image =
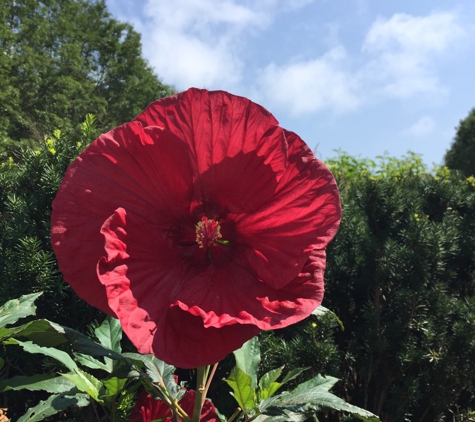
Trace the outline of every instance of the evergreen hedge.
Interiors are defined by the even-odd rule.
[[[384,157],[377,163],[340,154],[338,158],[328,162],[339,183],[344,211],[340,232],[327,250],[326,295],[323,305],[335,313],[318,318],[312,317],[295,326],[261,335],[263,362],[261,372],[283,365],[287,368],[310,367],[301,377],[323,373],[341,378],[336,393],[351,403],[377,413],[385,422],[471,420],[475,404],[475,180],[444,169],[428,172],[416,154],[397,160]],[[27,147],[0,163],[0,294],[3,301],[40,290],[45,292],[38,302],[38,317],[49,319],[85,332],[92,321],[102,318],[99,313],[80,300],[62,279],[49,243],[49,222],[52,202],[68,164],[96,136],[91,115],[81,127],[82,136],[68,135],[57,131],[35,150]],[[327,420],[339,420],[340,416],[329,414]],[[7,362],[6,367],[14,371],[15,363]]]

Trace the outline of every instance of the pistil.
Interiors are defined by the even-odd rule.
[[[200,248],[207,249],[212,246],[219,242],[222,237],[220,230],[221,230],[220,225],[221,221],[217,221],[214,219],[209,219],[204,215],[196,225],[196,242]]]

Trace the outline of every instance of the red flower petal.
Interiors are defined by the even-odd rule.
[[[136,120],[102,136],[71,165],[53,205],[52,242],[65,278],[84,299],[119,318],[126,333],[142,353],[152,353],[169,363],[182,367],[194,367],[216,362],[262,330],[283,327],[305,318],[321,303],[323,292],[324,248],[336,232],[341,214],[337,188],[330,172],[318,161],[299,137],[278,127],[277,122],[266,110],[244,98],[225,93],[192,89],[179,95],[153,103]]]
[[[341,216],[341,207],[336,184],[331,173],[313,154],[303,141],[294,133],[286,131],[286,136],[289,143],[289,163],[278,184],[272,200],[254,213],[227,216],[236,224],[237,242],[251,245],[246,254],[250,265],[261,280],[275,288],[282,288],[299,274],[311,251],[315,249],[324,249],[336,233]]]
[[[146,224],[142,219],[119,208],[104,224],[101,230],[105,238],[105,248],[108,255],[98,262],[98,278],[106,288],[110,307],[120,320],[124,331],[141,353],[152,353],[167,363],[184,368],[188,368],[200,366],[221,360],[231,351],[237,349],[250,338],[258,334],[259,328],[253,325],[235,325],[219,329],[204,326],[201,318],[194,316],[174,305],[177,296],[189,286],[200,285],[203,268],[194,266],[192,261],[187,261],[182,258],[186,248],[177,246],[158,231],[147,229]]]
[[[102,136],[83,152],[69,168],[53,204],[51,237],[54,250],[64,277],[73,287],[77,293],[91,304],[108,313],[113,314],[107,302],[106,292],[96,277],[96,264],[104,255],[104,238],[100,232],[103,223],[118,207],[122,207],[141,216],[156,226],[168,229],[171,221],[188,216],[191,197],[191,169],[187,146],[166,130],[159,128],[144,128],[136,122],[121,126]]]

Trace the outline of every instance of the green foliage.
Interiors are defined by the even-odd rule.
[[[123,336],[119,321],[108,316],[94,331],[97,337],[98,343],[77,331],[46,320],[34,320],[21,326],[9,327],[20,319],[33,315],[36,309],[34,303],[40,294],[31,294],[9,301],[0,307],[0,340],[9,352],[18,345],[26,352],[53,359],[59,364],[58,370],[45,374],[24,375],[0,379],[0,392],[19,391],[44,391],[51,394],[47,399],[23,407],[24,415],[18,418],[19,421],[40,421],[50,416],[66,411],[77,416],[81,421],[81,415],[90,407],[100,406],[102,412],[95,411],[98,420],[117,421],[128,420],[135,391],[142,383],[156,392],[158,396],[179,398],[179,389],[173,377],[174,368],[158,360],[153,355],[140,355],[136,353],[120,354],[121,350],[120,341]],[[94,374],[86,371],[94,368]],[[59,349],[60,344],[65,350]]]
[[[343,168],[334,172],[342,189],[343,217],[339,233],[327,251],[326,294],[325,304],[344,322],[345,331],[336,333],[335,340],[342,357],[337,373],[343,380],[346,399],[379,415],[384,421],[435,421],[448,419],[456,404],[462,412],[475,405],[475,343],[470,333],[475,331],[475,190],[472,181],[442,168],[435,174],[394,171],[388,172],[382,177],[362,173],[348,179]]]
[[[470,112],[466,118],[460,121],[459,125],[456,129],[456,133],[454,141],[444,157],[445,165],[449,168],[459,170],[466,176],[471,176],[475,175],[475,108],[470,111]]]
[[[43,140],[44,135],[59,127],[66,131],[76,129],[87,113],[96,113],[99,131],[106,131],[132,119],[151,102],[172,93],[173,89],[161,83],[150,67],[142,57],[140,36],[129,24],[121,23],[111,17],[103,0],[51,0],[40,2],[33,0],[0,0],[0,137],[3,141],[3,147],[10,151],[13,141],[34,139],[37,143]]]
[[[38,302],[38,317],[59,321],[75,328],[83,328],[99,314],[79,300],[62,278],[50,245],[50,225],[51,203],[59,187],[67,167],[71,162],[92,140],[95,134],[93,115],[88,115],[81,126],[82,134],[78,136],[56,130],[52,136],[48,137],[35,149],[25,147],[18,150],[16,155],[0,163],[0,295],[5,301],[28,293],[44,291]]]
[[[332,410],[348,412],[355,415],[361,420],[375,422],[380,420],[373,414],[363,409],[351,405],[329,392],[338,379],[331,377],[323,377],[318,375],[299,385],[291,391],[285,391],[275,395],[282,386],[298,376],[306,368],[298,368],[290,372],[279,382],[283,367],[274,369],[264,374],[257,382],[260,359],[259,342],[257,337],[245,343],[242,348],[234,352],[236,364],[225,381],[232,388],[234,396],[243,414],[245,420],[250,420],[275,422],[315,420],[317,412]],[[235,413],[231,419],[239,414]]]

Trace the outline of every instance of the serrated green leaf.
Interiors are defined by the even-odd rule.
[[[20,326],[7,329],[7,328],[0,329],[0,341],[10,337],[15,337],[26,338],[38,344],[39,340],[42,346],[53,347],[63,342],[63,340],[59,338],[55,329],[51,325],[50,321],[42,319],[32,321]]]
[[[283,384],[278,382],[272,382],[268,387],[267,389],[262,390],[261,389],[259,394],[260,400],[263,400],[273,396],[280,388]]]
[[[95,329],[95,333],[97,338],[102,346],[115,352],[121,353],[121,348],[120,344],[122,337],[122,328],[118,319],[114,318],[108,315],[103,322],[99,327]],[[113,360],[105,356],[104,360],[107,372],[112,373],[114,366],[114,360]]]
[[[75,371],[79,369],[76,364],[68,354],[64,352],[54,348],[38,346],[38,345],[30,341],[24,342],[17,340],[10,339],[20,346],[26,351],[33,354],[42,354],[53,358],[59,361],[71,371]]]
[[[74,353],[74,355],[77,361],[84,366],[85,366],[92,369],[100,369],[105,371],[108,372],[110,371],[110,365],[106,364],[95,358],[91,356],[79,353]]]
[[[256,405],[255,404],[255,391],[252,387],[252,380],[250,376],[244,372],[237,366],[232,369],[228,378],[224,380],[233,390],[235,399],[240,407],[246,412],[250,409],[254,409]]]
[[[250,377],[252,382],[251,386],[254,390],[257,386],[257,373],[260,362],[260,346],[258,337],[257,336],[244,343],[241,348],[233,352],[236,360],[236,366],[242,370],[246,374]]]
[[[347,412],[367,418],[377,418],[377,416],[368,411],[349,404],[343,400],[328,391],[338,380],[332,377],[326,377],[318,376],[300,385],[290,393],[286,392],[263,401],[259,406],[259,410],[264,414],[275,416],[281,416],[285,413],[289,413],[306,414],[310,415],[322,409],[330,409]]]
[[[122,337],[122,329],[119,320],[108,315],[103,322],[99,327],[95,329],[95,333],[101,345],[105,347],[118,353],[121,353],[121,348],[120,344]]]
[[[136,353],[124,353],[123,356],[133,361],[137,361],[141,362],[145,365],[146,373],[154,383],[163,383],[168,392],[173,399],[177,398],[180,393],[180,387],[176,384],[174,376],[175,367],[167,364],[157,358],[153,355],[143,355]]]
[[[16,323],[19,319],[34,315],[35,315],[36,311],[35,300],[43,293],[42,292],[38,293],[35,293],[24,295],[17,299],[10,300],[0,307],[0,328]]]
[[[328,391],[339,381],[338,378],[327,376],[326,377],[318,375],[313,378],[305,382],[298,385],[291,393],[298,393],[302,391],[305,391],[313,389],[317,389],[321,391]]]
[[[275,381],[280,377],[283,369],[283,365],[282,367],[272,370],[265,374],[259,381],[259,388],[260,386],[259,395],[259,399],[262,400],[266,399],[274,395],[283,384]]]
[[[277,368],[270,371],[263,375],[259,381],[259,386],[261,390],[264,390],[268,388],[271,383],[276,381],[280,376],[284,367],[283,366],[278,368]]]
[[[116,396],[121,392],[127,381],[127,379],[120,379],[116,377],[111,377],[110,379],[103,381],[103,385],[105,386],[106,390],[106,396]]]
[[[52,326],[56,328],[59,332],[62,332],[66,339],[72,346],[77,352],[78,352],[96,357],[107,357],[111,359],[121,360],[125,358],[122,355],[102,345],[97,343],[88,337],[81,333],[77,331],[67,327],[62,326],[52,323]]]
[[[78,368],[72,373],[61,374],[61,375],[75,384],[76,388],[80,391],[86,393],[99,403],[103,403],[103,401],[99,394],[102,386],[102,383],[92,375],[85,372]]]
[[[50,416],[57,414],[58,412],[66,410],[70,406],[84,407],[90,404],[88,395],[78,393],[69,395],[59,394],[51,395],[46,401],[41,401],[35,406],[31,408],[21,417],[16,422],[39,422]]]
[[[37,391],[42,390],[51,393],[63,393],[69,391],[74,388],[74,384],[68,380],[60,376],[48,374],[38,374],[31,376],[18,376],[8,379],[0,379],[0,391],[2,392],[10,390],[22,390]]]
[[[292,370],[287,373],[282,381],[282,384],[284,384],[294,379],[300,375],[302,373],[310,368],[311,367],[307,367],[303,368],[296,368]]]

